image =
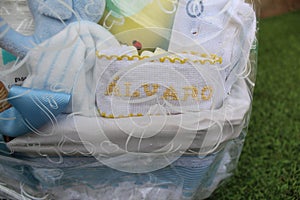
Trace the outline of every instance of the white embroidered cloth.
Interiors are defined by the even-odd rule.
[[[251,47],[255,37],[256,25],[256,18],[255,13],[251,5],[242,0],[179,0],[177,11],[174,21],[169,47],[169,52],[195,51],[207,54],[215,54],[222,57],[223,61],[219,68],[221,71],[226,93],[230,91],[231,87],[236,80],[247,73],[247,64]]]
[[[132,118],[112,119],[108,119],[100,117],[68,116],[64,115],[60,116],[56,124],[49,124],[42,128],[39,133],[31,133],[14,139],[7,144],[8,148],[15,152],[21,152],[33,155],[90,155],[94,153],[107,153],[111,155],[123,154],[127,150],[135,152],[152,152],[159,149],[158,153],[164,153],[164,148],[171,142],[175,147],[180,146],[179,150],[184,151],[188,149],[210,148],[223,142],[238,137],[244,125],[244,118],[251,104],[250,93],[244,80],[239,80],[233,87],[231,93],[225,101],[222,107],[216,110],[169,116],[157,116]]]

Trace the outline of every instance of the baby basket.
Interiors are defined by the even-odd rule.
[[[222,182],[233,174],[243,147],[250,115],[257,57],[257,11],[255,3],[242,0],[172,0],[122,1],[106,0],[84,1],[60,0],[51,1],[31,0],[14,1],[6,0],[0,2],[0,7],[8,12],[0,14],[0,44],[2,49],[0,82],[0,197],[12,199],[99,199],[103,200],[152,199],[204,199],[209,197]]]

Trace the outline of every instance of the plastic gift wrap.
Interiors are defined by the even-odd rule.
[[[18,32],[27,35],[32,34],[34,30],[34,22],[32,18],[32,15],[29,10],[26,0],[3,0],[1,3],[1,15],[10,26]],[[3,81],[8,85],[21,85],[27,76],[28,74],[27,70],[23,67],[11,73],[9,77],[2,77]],[[16,62],[17,61],[17,57],[13,55],[9,52],[5,50],[0,47],[1,51],[0,56],[0,64],[1,62],[0,70],[6,70],[11,69]]]
[[[155,0],[139,1],[95,0],[91,1],[45,0],[9,1],[0,1],[1,14],[0,23],[0,44],[3,49],[0,79],[0,131],[1,135],[0,154],[0,197],[11,199],[170,199],[204,199],[210,196],[223,180],[227,179],[234,173],[244,142],[250,117],[253,90],[255,83],[257,56],[257,3],[241,0]]]

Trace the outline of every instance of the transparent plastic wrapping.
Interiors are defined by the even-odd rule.
[[[63,0],[1,0],[0,27],[1,66],[0,82],[0,198],[9,199],[127,199],[204,199],[210,196],[223,180],[227,179],[234,173],[243,147],[251,112],[252,97],[256,74],[257,56],[258,4],[242,0],[121,0],[85,0],[81,1]]]

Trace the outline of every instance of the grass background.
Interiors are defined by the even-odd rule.
[[[237,170],[234,176],[221,186],[212,196],[210,200],[220,200],[227,199],[232,200],[244,199],[293,200],[300,199],[300,11],[296,11],[288,14],[260,20],[259,47],[259,56],[256,85],[254,93],[253,109],[248,132],[243,150]]]

